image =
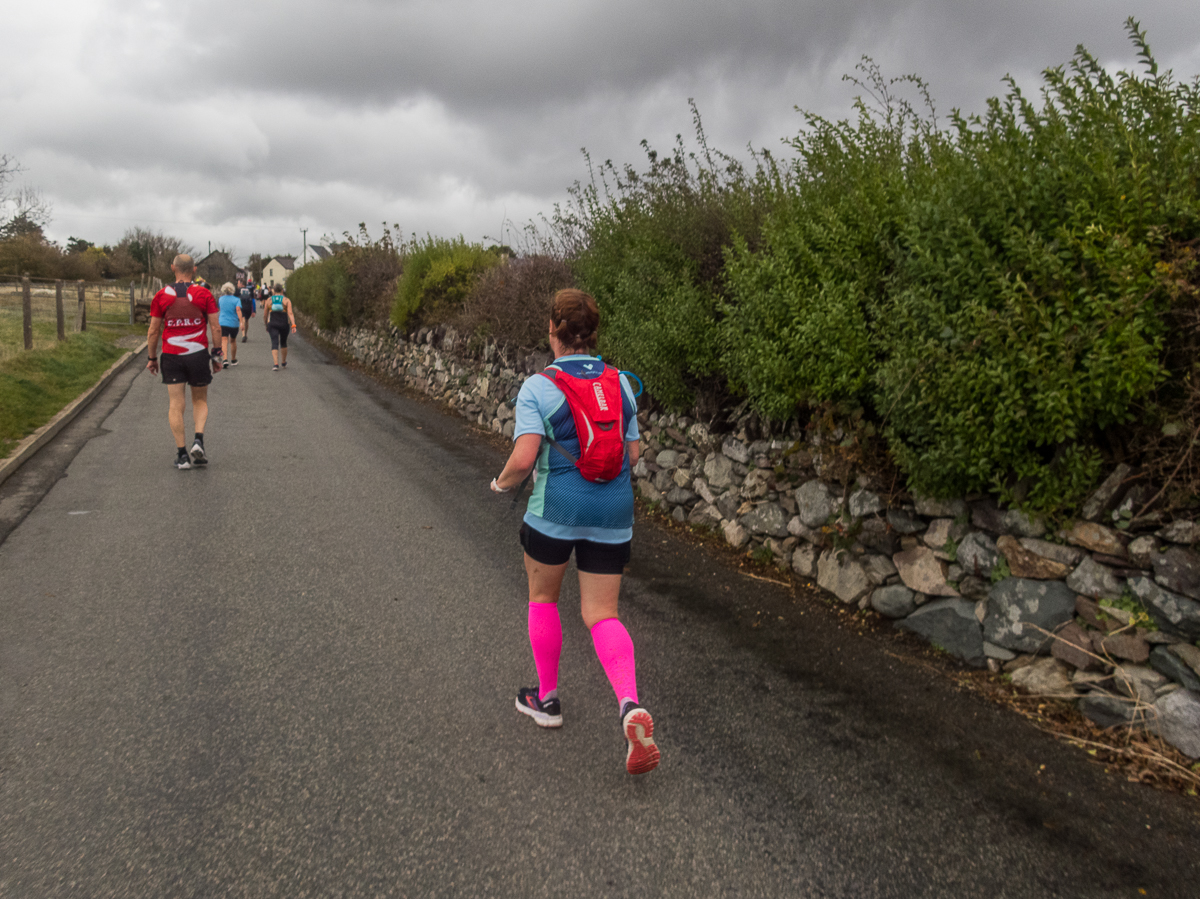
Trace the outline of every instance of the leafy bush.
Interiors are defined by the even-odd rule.
[[[679,409],[698,401],[711,407],[715,394],[724,391],[720,375],[719,328],[725,252],[738,233],[756,238],[765,213],[781,194],[778,174],[769,154],[755,154],[752,172],[733,159],[708,147],[698,114],[693,107],[699,153],[688,152],[679,138],[671,155],[661,157],[643,141],[649,165],[644,174],[627,165],[621,172],[607,162],[587,185],[574,185],[570,207],[556,210],[554,221],[562,245],[580,245],[574,266],[581,287],[596,297],[601,311],[601,352],[638,372],[657,401]]]
[[[391,310],[391,322],[398,327],[407,328],[419,322],[429,323],[449,320],[462,312],[463,305],[477,278],[484,272],[501,261],[499,250],[487,249],[478,244],[468,244],[461,236],[451,240],[428,236],[424,240],[414,241],[407,249],[403,274],[396,285]]]
[[[1194,254],[1188,249],[1200,234],[1200,83],[1180,83],[1159,72],[1139,27],[1130,19],[1128,27],[1146,72],[1110,75],[1081,47],[1069,67],[1046,71],[1041,105],[1028,101],[1014,84],[979,117],[952,116],[947,129],[897,98],[869,61],[864,86],[877,103],[857,102],[857,120],[833,123],[811,116],[794,144],[799,156],[783,177],[789,197],[770,210],[754,244],[749,234],[729,247],[717,317],[722,337],[720,371],[765,416],[785,420],[823,402],[863,409],[881,431],[914,490],[938,496],[986,489],[1034,510],[1058,510],[1080,499],[1096,481],[1102,462],[1098,438],[1115,427],[1171,426],[1186,439],[1196,415],[1174,414],[1196,390],[1165,388],[1194,376],[1196,330],[1173,326],[1177,318],[1195,323]]]
[[[349,305],[347,301],[350,291],[350,276],[344,260],[336,255],[322,261],[310,263],[295,270],[288,280],[286,291],[298,310],[315,318],[319,327],[330,329],[336,329],[356,322],[348,314]]]
[[[476,280],[455,323],[462,332],[488,338],[514,347],[531,348],[547,346],[548,323],[551,300],[558,290],[574,286],[574,279],[570,268],[565,261],[550,255],[538,254],[509,260],[486,270]]]
[[[382,237],[372,240],[364,224],[360,224],[357,236],[346,233],[344,242],[336,245],[335,254],[330,258],[300,267],[289,277],[287,287],[288,295],[300,310],[316,318],[320,327],[334,329],[348,325],[385,320],[393,292],[403,264],[402,254],[394,242],[391,229],[384,225]]]
[[[884,360],[877,375],[877,410],[888,414],[885,434],[915,489],[937,495],[987,488],[1036,509],[1051,509],[1083,497],[1101,468],[1095,430],[1131,421],[1136,403],[1164,380],[1164,317],[1172,298],[1161,272],[1168,243],[1200,234],[1200,129],[1196,117],[1200,88],[1159,74],[1140,31],[1130,20],[1130,32],[1146,63],[1146,76],[1111,75],[1081,48],[1069,68],[1046,71],[1042,107],[1036,108],[1011,82],[1005,98],[991,100],[985,117],[953,117],[952,142],[936,157],[936,174],[907,196],[887,296],[888,327],[880,332]]]
[[[729,250],[725,278],[728,293],[722,329],[722,364],[731,381],[769,418],[784,420],[806,407],[831,402],[858,406],[869,399],[871,379],[881,357],[877,331],[889,324],[879,319],[891,254],[889,249],[905,195],[912,189],[911,182],[927,170],[930,145],[938,136],[918,119],[909,105],[896,100],[876,67],[867,61],[859,66],[883,109],[874,111],[859,99],[857,123],[831,122],[811,114],[805,117],[809,129],[791,142],[798,155],[788,172],[788,197],[766,217],[757,253],[741,238]]]

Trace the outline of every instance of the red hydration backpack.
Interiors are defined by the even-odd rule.
[[[623,413],[623,396],[618,369],[605,365],[602,373],[596,378],[582,378],[571,375],[558,366],[550,365],[541,374],[554,382],[564,395],[573,418],[580,445],[580,456],[578,460],[556,441],[549,441],[554,448],[573,463],[586,480],[599,483],[611,481],[618,476],[624,464],[625,452],[625,425]]]

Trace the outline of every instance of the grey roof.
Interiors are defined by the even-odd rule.
[[[267,262],[278,261],[285,269],[292,270],[295,268],[295,256],[288,255],[290,256],[274,256]]]
[[[331,257],[332,255],[331,251],[326,247],[319,245],[308,245],[308,249],[312,251],[318,259],[323,260]]]

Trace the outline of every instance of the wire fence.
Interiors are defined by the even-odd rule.
[[[57,323],[61,314],[63,332],[81,331],[94,326],[128,325],[146,318],[151,299],[162,285],[158,279],[124,282],[57,281],[50,279],[0,277],[0,315],[7,317],[22,317],[26,331],[37,323]]]

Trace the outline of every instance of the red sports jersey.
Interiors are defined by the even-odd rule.
[[[162,353],[184,355],[208,350],[208,315],[218,313],[219,309],[215,299],[209,290],[197,284],[188,285],[184,297],[177,296],[178,283],[166,286],[155,295],[151,305],[150,316],[163,318],[164,325]]]

